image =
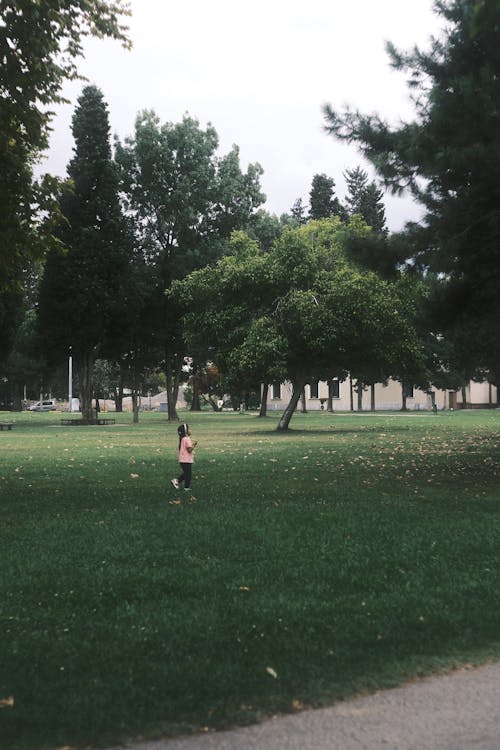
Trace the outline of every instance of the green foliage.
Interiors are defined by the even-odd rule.
[[[367,116],[348,110],[342,114],[326,108],[327,129],[337,137],[357,143],[389,187],[398,192],[408,187],[427,210],[421,227],[410,227],[411,255],[437,272],[445,274],[441,307],[436,316],[436,326],[453,338],[462,358],[472,365],[486,367],[493,372],[500,371],[500,345],[497,332],[500,315],[500,286],[498,270],[500,266],[499,161],[500,143],[500,49],[498,42],[500,7],[497,0],[446,0],[434,6],[447,25],[440,37],[433,41],[427,53],[417,49],[405,54],[388,45],[393,67],[407,72],[416,108],[416,120],[393,128],[376,116]]]
[[[245,173],[240,169],[238,149],[235,145],[228,154],[221,157],[217,156],[218,138],[215,129],[210,125],[203,131],[196,119],[186,115],[180,123],[161,125],[157,116],[151,111],[138,114],[134,136],[116,144],[116,159],[120,167],[120,177],[126,210],[134,222],[137,243],[151,272],[153,290],[148,300],[148,307],[155,315],[155,334],[162,347],[167,376],[169,418],[176,419],[175,404],[185,354],[178,309],[163,294],[173,281],[219,258],[227,249],[231,231],[248,225],[252,215],[264,199],[260,189],[261,166],[251,163]],[[203,344],[190,354],[203,359],[204,349]]]
[[[134,292],[130,265],[132,258],[131,237],[122,215],[119,202],[117,173],[111,158],[108,113],[102,94],[96,87],[90,86],[84,88],[73,117],[73,132],[76,144],[74,157],[67,168],[74,189],[62,198],[61,205],[68,222],[60,228],[60,238],[67,250],[63,253],[53,251],[48,258],[40,289],[39,331],[44,341],[48,357],[56,363],[65,358],[71,345],[80,376],[82,412],[90,414],[92,391],[92,368],[99,349],[104,354],[113,337],[119,338],[134,308]]]
[[[359,167],[353,169],[346,169],[345,175],[347,186],[346,207],[349,215],[359,214],[376,235],[386,235],[387,231],[385,217],[385,210],[382,202],[383,194],[374,181],[369,182],[367,173]]]
[[[121,168],[121,186],[125,196],[126,208],[136,222],[136,231],[147,258],[158,264],[165,287],[173,278],[178,278],[220,256],[232,230],[246,226],[252,213],[264,200],[259,183],[262,170],[258,164],[249,165],[245,174],[239,164],[239,152],[236,146],[223,157],[217,157],[218,137],[212,125],[202,130],[197,120],[186,115],[180,123],[162,125],[154,112],[146,111],[137,116],[134,136],[116,144],[116,159]]]
[[[369,235],[370,229],[356,216],[347,226],[337,218],[309,222],[306,226],[285,230],[268,254],[260,253],[255,243],[241,233],[236,233],[232,240],[234,254],[219,261],[214,268],[201,269],[172,286],[171,298],[185,309],[185,327],[188,344],[194,346],[202,340],[209,343],[211,355],[222,371],[238,368],[263,381],[289,378],[300,391],[305,384],[374,362],[389,375],[406,364],[416,367],[423,357],[415,331],[405,314],[397,287],[369,272],[362,272],[346,260],[344,246],[348,237]]]
[[[128,45],[125,28],[120,22],[120,16],[129,13],[122,1],[108,2],[101,0],[73,0],[62,3],[58,0],[38,0],[34,3],[23,0],[0,0],[0,58],[2,62],[0,73],[0,202],[2,209],[0,221],[0,290],[18,284],[27,260],[42,256],[47,247],[47,232],[43,233],[44,213],[54,191],[46,181],[34,186],[32,179],[32,169],[40,154],[47,146],[51,117],[50,106],[61,101],[60,90],[64,80],[78,78],[75,59],[82,55],[82,44],[85,37],[92,35],[101,37],[110,36]]]
[[[345,209],[335,195],[335,181],[330,177],[325,174],[316,174],[313,178],[309,198],[309,219],[313,220],[338,216],[343,219],[347,218]]]
[[[257,240],[261,249],[265,251],[269,250],[281,234],[284,227],[283,222],[274,214],[270,214],[263,209],[259,209],[250,216],[247,226],[241,228],[245,229],[250,238]]]
[[[13,431],[1,433],[0,494],[2,498],[0,696],[14,704],[0,709],[1,750],[38,750],[42,747],[109,747],[132,742],[256,722],[269,714],[291,712],[299,706],[327,705],[356,694],[399,684],[413,677],[500,656],[500,535],[498,489],[500,412],[488,412],[399,415],[297,415],[296,429],[287,435],[276,434],[274,416],[263,420],[232,413],[187,416],[198,442],[192,494],[174,492],[168,480],[177,472],[177,427],[166,424],[163,414],[146,414],[140,425],[130,425],[130,417],[117,415],[118,427],[61,428],[56,414],[16,414]]]

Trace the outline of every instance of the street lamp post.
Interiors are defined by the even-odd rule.
[[[69,412],[73,411],[72,385],[72,347],[69,347],[68,366],[68,394],[69,408]]]

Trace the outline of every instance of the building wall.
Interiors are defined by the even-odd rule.
[[[487,382],[482,382],[470,381],[465,390],[465,405],[469,408],[489,408],[498,406],[498,388]],[[464,400],[462,392],[458,390],[457,395],[456,404],[457,408],[464,408]]]
[[[400,410],[403,404],[402,387],[400,383],[391,380],[385,385],[380,383],[375,385],[375,410]],[[466,405],[472,408],[485,408],[497,405],[497,388],[487,383],[470,382],[466,389]],[[351,411],[351,397],[353,411],[359,411],[358,394],[353,386],[352,393],[350,378],[338,384],[339,396],[333,399],[333,409],[339,411]],[[306,385],[306,407],[308,411],[327,409],[328,384],[321,380],[316,386]],[[292,384],[284,381],[279,387],[280,393],[278,398],[274,387],[270,385],[267,404],[268,410],[283,410],[290,400],[292,393]],[[439,390],[433,388],[437,410],[463,408],[463,401],[461,392]],[[407,410],[432,410],[432,400],[430,394],[419,389],[415,388],[406,400]],[[371,408],[371,389],[367,388],[361,395],[361,410],[368,412]],[[298,410],[302,409],[302,402],[299,402]]]

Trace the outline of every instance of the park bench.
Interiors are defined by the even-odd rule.
[[[0,423],[0,430],[3,431],[4,429],[11,430],[13,426],[13,423],[1,422]]]
[[[98,417],[88,424],[103,425],[115,424],[116,421],[115,418],[104,418]],[[82,419],[63,418],[61,421],[61,425],[83,425],[84,423]]]

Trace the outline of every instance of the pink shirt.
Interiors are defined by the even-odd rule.
[[[192,440],[188,435],[182,438],[180,447],[179,452],[179,463],[194,463],[194,451],[190,452],[186,449],[189,447],[192,447]]]

